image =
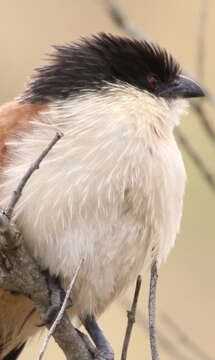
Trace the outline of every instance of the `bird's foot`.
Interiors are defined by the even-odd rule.
[[[40,327],[41,327],[51,323],[55,320],[57,315],[59,312],[65,297],[65,292],[62,288],[60,284],[59,278],[51,276],[50,275],[50,274],[46,272],[47,276],[48,285],[50,292],[50,306],[46,313],[43,316],[42,322],[41,322],[35,326]],[[67,304],[67,308],[71,307],[72,303],[73,302],[69,299],[68,298]]]
[[[94,353],[94,359],[97,360],[114,360],[114,353],[111,345],[105,336],[102,330],[98,324],[95,317],[92,315],[88,315],[84,321],[84,325],[89,334],[96,346],[96,349]]]

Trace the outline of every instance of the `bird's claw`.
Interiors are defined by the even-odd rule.
[[[43,317],[41,322],[35,325],[38,327],[46,326],[47,325],[53,323],[53,322],[56,318],[60,310],[66,294],[65,293],[60,284],[60,282],[58,278],[50,276],[50,274],[47,274],[48,280],[47,279],[50,292],[50,306],[45,314],[43,314]],[[68,308],[72,306],[72,300],[68,298],[66,308]]]

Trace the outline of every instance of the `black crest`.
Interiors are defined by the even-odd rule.
[[[55,50],[50,56],[50,63],[46,66],[36,69],[34,74],[28,86],[20,100],[25,102],[34,103],[45,103],[55,99],[64,99],[73,94],[78,94],[84,90],[101,89],[107,81],[111,83],[122,82],[128,83],[141,89],[147,89],[146,76],[149,74],[155,75],[162,83],[168,83],[175,79],[180,73],[180,68],[178,64],[170,54],[165,49],[146,41],[141,41],[103,33],[87,38],[83,38],[79,43],[73,43],[63,46],[54,46]]]

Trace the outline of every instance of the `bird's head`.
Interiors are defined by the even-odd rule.
[[[50,63],[46,66],[37,69],[22,97],[20,98],[22,102],[46,104],[58,101],[70,102],[84,94],[90,97],[117,86],[118,88],[123,87],[129,88],[145,95],[145,99],[157,100],[164,103],[171,104],[178,99],[204,96],[204,92],[198,84],[191,79],[183,75],[180,67],[176,60],[164,49],[159,46],[147,41],[141,41],[113,35],[102,33],[88,38],[84,38],[79,42],[70,44],[63,46],[55,46],[55,50],[50,57]],[[105,105],[105,94],[104,96],[104,106],[108,107],[108,103]],[[116,101],[120,101],[118,97]]]

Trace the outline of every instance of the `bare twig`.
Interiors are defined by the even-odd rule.
[[[157,330],[157,334],[159,342],[160,347],[167,353],[175,360],[191,360],[191,359],[190,355],[189,357],[163,332],[158,328]],[[137,323],[139,323],[145,331],[148,331],[148,320],[146,316],[141,311],[137,309]],[[125,297],[121,299],[121,304],[127,309],[130,304],[129,300]]]
[[[215,179],[213,175],[210,171],[206,166],[202,158],[201,158],[199,153],[194,149],[181,129],[177,128],[176,135],[177,138],[179,142],[183,147],[196,166],[197,166],[200,172],[213,191],[215,191]]]
[[[197,38],[197,72],[199,81],[203,84],[204,80],[204,72],[205,52],[205,40],[207,20],[207,14],[208,4],[207,0],[201,0],[200,3],[199,18],[199,22]]]
[[[176,343],[167,335],[165,335],[165,332],[157,329],[157,335],[160,347],[167,353],[175,360],[190,360],[192,359],[191,355],[186,352],[189,351],[193,351],[197,350],[196,355],[202,360],[213,360],[213,358],[203,350],[200,349],[198,344],[192,340],[190,336],[184,333],[184,332],[177,324],[177,328],[172,329],[178,336],[182,342],[186,342],[187,351],[185,350]],[[142,327],[146,332],[148,329],[148,320],[146,316],[141,311],[137,309],[136,314],[137,312],[137,323],[142,326]],[[120,301],[123,307],[126,309],[129,307],[130,303],[129,299],[125,295]],[[169,320],[173,319],[168,316]],[[192,346],[194,350],[191,349]],[[174,338],[174,333],[173,336]]]
[[[156,290],[158,274],[157,273],[157,265],[155,261],[153,265],[152,263],[151,271],[150,290],[148,308],[149,306],[149,331],[151,348],[152,360],[158,360],[160,359],[158,351],[157,342],[156,325],[156,321],[155,317],[156,313]]]
[[[209,355],[205,353],[205,351],[200,348],[198,344],[193,341],[175,322],[175,321],[166,314],[163,314],[162,317],[163,320],[176,335],[180,341],[181,343],[185,344],[190,351],[192,351],[195,356],[202,360],[212,360],[212,358],[208,356]]]
[[[132,329],[135,322],[135,318],[137,305],[142,279],[141,281],[141,276],[139,275],[136,282],[136,286],[133,301],[132,306],[130,311],[127,311],[127,317],[128,319],[126,331],[124,339],[121,357],[121,360],[126,360],[127,356],[127,352],[131,335]]]
[[[34,171],[38,169],[41,162],[53,147],[60,139],[63,135],[62,133],[58,132],[57,132],[53,139],[51,141],[48,145],[42,152],[38,158],[33,162],[23,177],[18,185],[17,189],[14,191],[12,196],[9,202],[8,207],[4,210],[4,214],[8,217],[11,217],[14,208],[20,197],[21,197],[22,191],[25,185],[33,173]]]
[[[69,299],[71,292],[79,273],[81,266],[83,262],[83,258],[82,260],[77,268],[70,284],[66,292],[66,294],[61,308],[55,320],[49,330],[43,345],[39,355],[38,360],[41,360],[44,354],[47,347],[49,341],[55,330],[57,326],[60,322],[62,318],[66,308],[68,299]]]

